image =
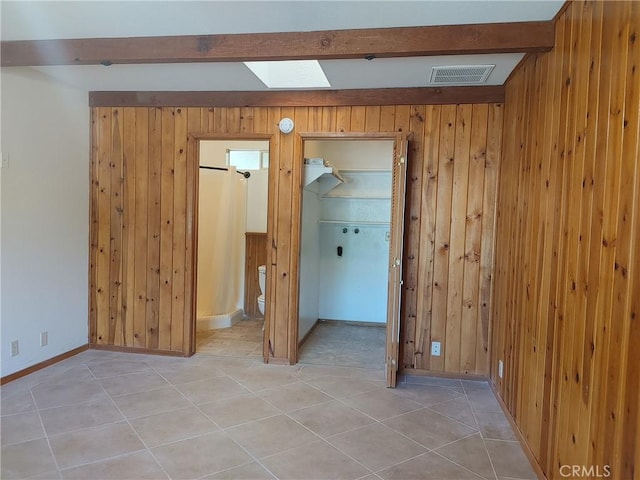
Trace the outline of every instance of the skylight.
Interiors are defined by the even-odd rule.
[[[273,61],[251,62],[244,62],[247,67],[269,88],[310,88],[331,87],[318,61],[316,60],[290,60],[288,61]]]

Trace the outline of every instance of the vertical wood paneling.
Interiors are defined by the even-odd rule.
[[[174,193],[174,164],[176,155],[174,150],[175,136],[175,126],[174,109],[165,107],[162,111],[162,143],[161,166],[161,189],[160,212],[161,221],[160,230],[160,269],[159,316],[158,349],[163,350],[171,350],[172,309],[173,255],[174,251],[173,246],[174,209],[175,198]]]
[[[99,231],[97,236],[96,283],[96,306],[97,318],[95,334],[95,342],[99,344],[109,344],[108,329],[110,322],[111,311],[109,303],[110,286],[111,240],[110,242],[111,218],[110,212],[111,204],[111,182],[110,178],[111,146],[111,108],[98,108],[95,113],[98,119],[96,139],[98,143],[97,182],[97,220]]]
[[[147,244],[147,275],[146,348],[153,349],[159,349],[159,327],[160,263],[161,195],[161,186],[162,174],[161,169],[162,147],[162,108],[151,108],[149,114],[149,155],[148,159],[149,165],[148,188],[147,233],[148,237]]]
[[[413,367],[426,370],[430,370],[430,352],[434,254],[436,218],[436,200],[438,169],[438,158],[440,115],[441,106],[427,106],[425,114],[424,141],[422,163],[421,220],[421,233],[417,258],[419,271],[417,283],[416,322],[415,332],[412,339],[408,334],[405,343],[414,342],[413,355],[408,361]]]
[[[136,198],[135,181],[135,164],[136,114],[134,108],[123,108],[123,131],[131,132],[131,135],[124,135],[123,154],[123,187],[125,194],[123,201],[123,273],[122,285],[123,295],[122,308],[123,312],[122,341],[123,345],[130,346],[134,336],[135,275],[135,202]]]
[[[146,315],[147,293],[147,258],[146,254],[148,233],[147,215],[148,205],[148,163],[149,109],[139,107],[136,111],[135,152],[135,189],[136,193],[135,214],[135,256],[134,289],[135,293],[134,306],[134,338],[128,343],[140,349],[146,347]]]
[[[425,106],[412,106],[409,129],[415,134],[408,153],[406,180],[406,201],[404,225],[405,231],[403,277],[401,315],[404,332],[417,332],[417,325],[419,258],[419,245],[422,216],[421,211],[422,179],[422,165],[424,161],[424,128]],[[416,334],[405,334],[405,338],[401,345],[402,365],[407,368],[415,368],[414,359]]]
[[[185,300],[184,296],[186,264],[185,251],[187,224],[187,135],[187,109],[181,108],[175,108],[175,114],[174,144],[173,149],[175,157],[174,163],[173,210],[172,275],[172,298],[170,350],[181,350],[183,341],[185,312]]]
[[[488,319],[490,296],[496,173],[500,154],[501,106],[450,106],[404,105],[400,106],[264,108],[132,108],[119,113],[116,121],[111,109],[94,109],[94,182],[107,178],[107,186],[95,184],[92,190],[92,259],[92,308],[96,308],[92,331],[102,337],[98,343],[187,353],[191,347],[194,273],[193,255],[195,206],[197,135],[270,134],[269,223],[264,261],[269,266],[265,344],[269,361],[288,361],[295,346],[294,313],[297,309],[297,251],[302,142],[297,134],[283,135],[276,130],[279,119],[291,116],[299,132],[413,132],[409,148],[406,206],[405,257],[401,340],[404,370],[427,370],[487,374],[488,356]],[[119,224],[123,234],[118,242],[122,251],[118,265],[112,265],[111,256],[120,250],[110,248],[112,224]],[[109,340],[112,311],[108,293],[124,291],[117,297],[114,324],[119,334]],[[108,164],[117,160],[123,167],[124,183],[120,185]],[[442,357],[430,357],[430,340],[442,341]],[[452,229],[455,237],[456,261],[449,258]],[[449,299],[446,286],[452,280],[459,292]],[[123,210],[112,195],[119,188],[124,196]],[[101,238],[108,248],[100,253]],[[97,288],[106,284],[106,296]],[[445,351],[452,357],[445,366]],[[131,310],[132,325],[126,325]]]
[[[261,316],[257,303],[257,297],[261,294],[259,284],[258,267],[262,265],[266,265],[267,257],[267,238],[266,233],[248,232],[245,235],[245,281],[244,310],[246,315],[250,317],[256,317]]]
[[[493,348],[491,358],[491,377],[548,479],[563,478],[561,465],[577,465],[592,469],[594,477],[610,468],[610,478],[638,479],[640,360],[637,345],[640,340],[637,317],[640,270],[637,242],[640,232],[640,200],[639,129],[640,97],[638,31],[640,24],[640,10],[634,2],[572,2],[556,24],[556,48],[547,54],[529,58],[507,84],[504,121],[503,159],[499,178],[493,304]],[[497,361],[505,361],[504,379],[497,376]]]
[[[93,344],[97,344],[98,312],[97,297],[98,255],[99,251],[98,236],[100,229],[98,217],[98,193],[100,188],[98,162],[99,160],[98,149],[99,144],[98,133],[99,112],[97,108],[91,111],[91,144],[90,177],[89,234],[90,234],[89,245],[89,290],[88,294],[89,302],[89,342]]]
[[[438,341],[446,347],[447,305],[449,274],[449,249],[452,208],[453,170],[456,115],[456,106],[442,106],[439,133],[438,172],[436,200],[437,207],[435,221],[435,237],[433,271],[432,315],[431,325],[431,341]],[[443,355],[431,357],[431,370],[445,371],[445,362],[446,348]]]

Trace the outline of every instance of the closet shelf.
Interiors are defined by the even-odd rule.
[[[331,224],[342,225],[359,226],[382,227],[390,227],[390,222],[374,221],[357,221],[335,220],[319,220],[319,224]]]
[[[330,195],[328,194],[323,196],[323,198],[328,199],[326,198],[344,199],[367,200],[390,200],[392,196],[386,195],[382,195],[378,196],[372,195],[347,195],[349,194],[341,195]]]
[[[345,182],[345,179],[341,176],[339,171],[334,168],[321,165],[308,165],[304,165],[303,187],[314,192],[322,195],[334,188],[340,184]]]

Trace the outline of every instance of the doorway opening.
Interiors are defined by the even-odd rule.
[[[398,342],[403,219],[404,215],[404,181],[406,141],[394,135],[386,138],[378,136],[350,138],[303,138],[304,166],[302,186],[298,326],[298,361],[304,363],[383,369],[396,368]]]
[[[269,150],[269,140],[219,139],[215,140],[199,139],[198,183],[196,312],[195,331],[195,352],[227,356],[261,358],[263,354],[264,320],[264,293],[261,289],[260,274],[265,269],[267,253],[267,221]]]

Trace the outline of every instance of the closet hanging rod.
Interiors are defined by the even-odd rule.
[[[203,169],[216,170],[227,171],[230,170],[226,167],[220,167],[208,166],[200,165],[199,168]],[[244,176],[244,178],[249,178],[251,174],[247,171],[240,171],[236,170],[236,173],[240,174]]]

